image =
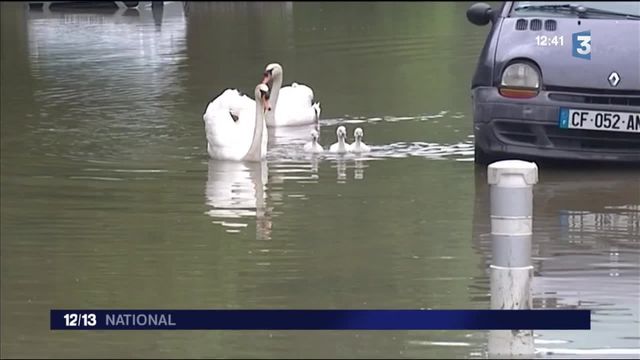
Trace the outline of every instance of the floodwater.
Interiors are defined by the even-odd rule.
[[[487,332],[478,331],[262,331],[50,332],[49,309],[63,308],[438,309],[488,309],[490,248],[486,170],[474,166],[469,85],[488,28],[470,25],[464,14],[470,3],[167,3],[160,11],[144,1],[136,11],[30,11],[19,4],[2,3],[1,84],[1,352],[3,357],[264,357],[273,358],[326,357],[487,358]],[[640,170],[629,169],[541,168],[534,195],[534,307],[593,309],[591,331],[535,331],[535,345],[538,357],[640,357]],[[267,62],[281,62],[286,84],[295,81],[311,85],[321,105],[321,144],[333,144],[337,124],[346,124],[351,140],[354,127],[361,126],[373,151],[368,157],[311,157],[300,152],[310,133],[308,128],[271,131],[268,160],[257,164],[209,161],[201,116],[208,102],[229,86],[251,95]]]

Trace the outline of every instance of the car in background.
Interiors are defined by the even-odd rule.
[[[640,2],[573,2],[509,1],[494,9],[483,3],[476,3],[467,10],[467,18],[472,24],[485,25],[491,22],[491,28],[481,53],[472,82],[473,121],[476,163],[484,164],[505,158],[581,160],[640,163]]]

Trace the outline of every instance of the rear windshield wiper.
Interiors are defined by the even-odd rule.
[[[636,15],[625,13],[620,13],[596,8],[588,7],[582,5],[570,4],[557,4],[553,5],[524,5],[516,7],[513,11],[532,10],[556,12],[565,12],[576,13],[580,18],[590,14],[595,15],[608,15],[625,17],[629,19],[640,19],[640,15]]]

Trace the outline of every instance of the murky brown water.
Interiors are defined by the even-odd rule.
[[[463,14],[470,3],[190,3],[186,10],[181,3],[166,3],[163,12],[153,12],[145,1],[138,10],[123,12],[31,12],[15,4],[2,3],[1,83],[1,349],[3,357],[412,357],[486,357],[486,333],[469,331],[323,332],[203,332],[50,332],[48,311],[52,308],[489,308],[489,249],[486,171],[474,166],[469,84],[487,29],[470,25]],[[535,191],[534,306],[593,308],[592,331],[536,331],[536,347],[541,356],[640,357],[640,171],[629,169],[542,169]],[[300,152],[309,129],[289,129],[271,133],[268,161],[261,164],[226,163],[208,159],[201,116],[208,102],[229,86],[250,94],[266,64],[276,60],[285,66],[285,84],[295,80],[311,85],[322,104],[321,143],[333,143],[336,125],[361,126],[374,152],[365,158],[310,157]]]

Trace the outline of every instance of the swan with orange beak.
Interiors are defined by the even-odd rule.
[[[261,82],[255,88],[255,101],[247,101],[238,91],[227,90],[209,104],[203,117],[207,142],[207,150],[211,158],[239,161],[260,161],[266,158],[268,137],[265,118],[267,113],[271,111],[269,86]]]
[[[283,77],[283,69],[281,65],[277,63],[272,63],[267,65],[263,74],[262,83],[267,84],[271,90],[271,97],[272,111],[267,112],[267,126],[271,127],[288,126],[295,126],[313,124],[317,124],[319,119],[321,109],[318,102],[314,103],[314,94],[312,89],[306,85],[294,82],[289,86],[282,87]]]

